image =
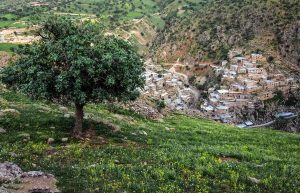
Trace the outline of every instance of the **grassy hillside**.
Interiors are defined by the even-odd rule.
[[[124,22],[133,20],[134,19],[139,19],[145,16],[151,17],[155,26],[161,27],[163,22],[160,17],[155,13],[159,13],[162,4],[153,0],[119,0],[115,1],[93,0],[77,0],[73,1],[65,0],[56,1],[50,0],[45,0],[39,1],[44,5],[40,6],[33,6],[31,1],[25,0],[12,1],[8,0],[0,0],[0,28],[5,26],[8,27],[12,25],[14,21],[21,20],[26,20],[28,16],[41,15],[46,15],[50,13],[55,14],[64,15],[68,15],[86,17],[91,17],[101,19],[101,22],[106,23],[113,28],[118,26]],[[7,15],[14,16],[9,18]]]
[[[7,130],[7,134],[0,134],[0,162],[7,161],[15,162],[26,170],[41,170],[52,173],[59,179],[59,188],[65,193],[123,192],[283,192],[299,192],[300,182],[300,156],[299,135],[264,129],[240,129],[206,120],[177,115],[170,116],[160,121],[154,121],[146,119],[129,111],[117,108],[108,108],[102,105],[88,105],[86,110],[92,119],[85,121],[85,128],[91,129],[87,132],[91,135],[83,141],[71,140],[69,134],[74,118],[66,118],[56,105],[39,101],[34,102],[18,94],[0,91],[0,109],[14,108],[18,110],[21,114],[1,114],[0,119],[0,126]],[[114,124],[121,129],[112,131],[106,123]],[[52,145],[47,144],[47,140],[50,136],[56,140]],[[69,137],[69,142],[61,142],[62,137]]]

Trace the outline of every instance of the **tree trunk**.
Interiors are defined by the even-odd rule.
[[[75,105],[75,109],[76,107],[75,112],[76,110],[75,115],[75,125],[73,131],[73,135],[76,137],[80,137],[81,133],[82,135],[83,121],[83,115],[84,117],[83,109],[84,105],[76,104]]]

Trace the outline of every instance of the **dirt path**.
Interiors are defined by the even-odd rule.
[[[39,39],[38,37],[31,35],[26,35],[25,33],[30,31],[34,29],[31,28],[10,28],[6,29],[0,30],[0,42],[2,43],[6,43],[23,44],[29,44]]]
[[[94,14],[85,14],[81,13],[83,14],[77,13],[72,13],[60,12],[56,12],[53,14],[58,15],[64,15],[77,16],[81,16],[92,17],[96,17],[96,15]]]
[[[175,74],[177,74],[184,77],[187,82],[188,82],[188,76],[186,74],[180,73],[175,70],[175,65],[179,65],[176,63],[174,64],[173,64],[171,68],[170,67],[169,71]],[[198,90],[195,86],[190,85],[190,87],[195,96],[196,100],[199,98],[200,94]]]

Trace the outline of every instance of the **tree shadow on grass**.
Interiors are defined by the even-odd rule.
[[[83,136],[87,138],[91,139],[92,142],[96,144],[101,144],[101,140],[103,145],[104,144],[110,144],[108,143],[121,144],[127,146],[127,144],[137,144],[144,145],[146,142],[146,136],[141,135],[137,135],[137,134],[133,132],[132,133],[129,131],[135,131],[136,129],[129,126],[127,128],[121,127],[121,126],[111,122],[104,120],[98,121],[100,120],[85,120],[84,123],[84,127]],[[99,143],[97,143],[97,140],[99,140]]]
[[[47,143],[48,138],[54,138],[56,146],[57,145],[61,144],[61,139],[66,137],[75,142],[78,140],[71,138],[71,133],[74,126],[75,117],[66,118],[63,113],[52,107],[49,107],[49,111],[45,110],[35,103],[28,102],[26,105],[20,106],[13,107],[21,113],[17,115],[7,115],[0,117],[0,126],[10,132],[16,133],[7,140],[14,141],[18,138],[17,135],[21,133],[26,133],[30,134],[30,138],[35,142]],[[111,122],[107,119],[100,119],[90,119],[84,120],[84,138],[82,139],[88,138],[94,141],[102,141],[106,144],[114,143],[123,144],[128,144],[132,143],[143,144],[146,140],[146,136],[138,135],[132,135],[132,133],[136,131],[135,127],[128,124],[122,124],[122,127],[118,124]],[[128,110],[118,107],[114,107],[113,113],[121,114],[121,115],[133,117],[136,119],[143,119],[145,118]]]

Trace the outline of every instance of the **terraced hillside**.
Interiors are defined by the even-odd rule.
[[[296,0],[259,0],[255,1],[247,0],[237,0],[233,1],[229,0],[169,0],[165,1],[159,0],[116,0],[112,1],[96,0],[77,0],[73,1],[65,0],[56,1],[48,0],[42,0],[38,3],[28,0],[20,0],[16,1],[6,0],[0,0],[0,28],[9,27],[22,27],[33,19],[27,16],[40,15],[47,15],[51,13],[70,16],[97,19],[112,30],[120,27],[126,30],[126,26],[135,22],[135,20],[144,18],[150,21],[149,26],[157,31],[156,38],[145,46],[136,46],[143,49],[142,52],[147,52],[162,62],[173,62],[179,60],[189,63],[227,58],[225,57],[229,49],[236,47],[247,47],[250,42],[259,38],[271,40],[263,44],[252,46],[250,51],[260,50],[267,53],[272,52],[273,55],[280,55],[283,59],[291,64],[300,66],[300,39],[299,33],[300,3]],[[138,33],[144,33],[142,30]]]

